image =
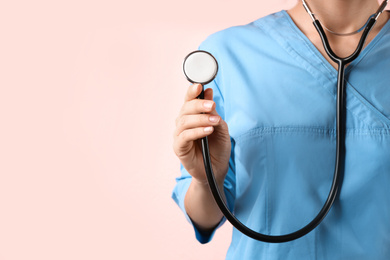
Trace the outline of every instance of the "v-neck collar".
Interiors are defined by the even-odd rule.
[[[324,88],[336,101],[337,95],[337,71],[328,61],[307,37],[295,24],[284,9],[253,21],[253,25],[257,27],[267,35],[274,39],[276,43],[280,45],[296,62],[300,66],[313,76],[318,83],[318,86]],[[346,67],[345,73],[346,79],[346,101],[344,105],[353,115],[366,125],[367,128],[383,128],[390,129],[390,119],[381,114],[382,113],[365,99],[348,81],[348,75],[351,68],[356,67],[358,63],[365,60],[364,58],[370,51],[390,30],[390,21],[387,22],[378,33],[362,51],[358,57]]]
[[[337,75],[337,71],[322,54],[303,32],[299,29],[285,9],[280,11],[284,16],[287,20],[294,31],[296,33],[304,40],[306,44],[311,50],[321,61],[333,76]],[[367,55],[370,51],[383,36],[390,28],[390,19],[389,19],[374,38],[365,46],[357,58],[350,63],[345,69],[345,74],[348,74],[352,67],[353,67],[363,59],[363,57]],[[390,12],[389,9],[385,11]]]

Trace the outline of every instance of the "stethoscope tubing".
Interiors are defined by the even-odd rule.
[[[330,58],[338,64],[337,91],[337,105],[336,126],[337,130],[336,143],[336,151],[335,170],[330,191],[326,201],[321,210],[313,220],[301,229],[291,233],[283,235],[268,235],[257,232],[247,227],[234,216],[223,199],[216,182],[212,169],[209,151],[208,140],[207,136],[201,139],[203,158],[207,178],[211,191],[216,202],[221,211],[228,221],[238,230],[249,237],[259,241],[273,243],[279,243],[291,241],[299,238],[307,234],[317,227],[326,216],[333,204],[338,193],[340,185],[340,171],[344,171],[345,145],[345,110],[344,106],[345,94],[345,82],[344,77],[346,65],[356,59],[362,50],[368,34],[376,22],[376,18],[371,17],[364,30],[358,45],[354,52],[349,56],[344,58],[340,58],[332,51],[325,33],[319,21],[316,18],[313,23],[320,36],[326,52]],[[204,100],[204,87],[202,83],[202,93],[197,97]]]

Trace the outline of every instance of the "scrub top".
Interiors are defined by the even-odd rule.
[[[321,209],[329,193],[335,168],[336,154],[336,119],[337,71],[299,29],[285,10],[281,10],[244,25],[233,26],[211,34],[200,44],[199,49],[208,51],[215,56],[219,64],[219,69],[216,79],[204,87],[213,89],[217,112],[228,124],[232,147],[228,173],[224,185],[228,206],[239,220],[253,230],[270,235],[281,235],[298,230],[311,221]],[[294,241],[283,243],[265,243],[247,237],[234,228],[226,259],[319,259],[363,259],[390,260],[390,21],[388,21],[378,34],[362,51],[358,58],[346,67],[346,109],[345,162],[341,188],[331,209],[325,218],[312,232]],[[181,176],[177,178],[172,197],[184,213],[188,221],[192,223],[184,208],[184,197],[192,178],[180,163]],[[212,240],[215,230],[210,234],[203,234],[194,226],[196,239],[202,244]],[[224,216],[216,229],[226,221]]]

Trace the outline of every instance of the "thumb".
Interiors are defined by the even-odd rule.
[[[204,93],[204,99],[207,100],[213,100],[213,89],[211,88],[209,88],[205,90]],[[218,115],[215,108],[208,114]]]
[[[204,99],[207,100],[213,100],[213,90],[212,88],[208,88],[204,90]]]
[[[213,100],[213,89],[211,88],[209,88],[205,90],[204,93],[204,99],[207,100]],[[218,115],[218,113],[217,113],[215,108],[209,113],[207,114]]]
[[[204,95],[204,99],[211,100],[213,100],[213,89],[211,88],[209,88],[205,90]],[[215,115],[222,116],[217,113],[216,108],[213,109],[213,110],[208,113],[208,114]],[[222,117],[221,118],[223,121]]]

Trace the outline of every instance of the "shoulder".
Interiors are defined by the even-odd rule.
[[[199,45],[199,49],[205,50],[218,55],[218,53],[223,54],[228,54],[239,50],[241,51],[249,47],[258,45],[267,46],[272,46],[274,30],[284,31],[282,29],[288,29],[287,18],[284,10],[282,10],[277,12],[266,15],[246,24],[232,26],[215,32],[207,36]]]

